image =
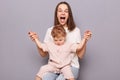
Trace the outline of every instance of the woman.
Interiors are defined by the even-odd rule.
[[[69,42],[76,43],[80,43],[81,37],[79,28],[77,28],[74,22],[73,16],[72,13],[70,6],[67,2],[62,2],[58,3],[57,7],[56,5],[54,20],[54,25],[58,25],[59,24],[63,25],[63,26],[67,33],[67,37],[66,41]],[[80,65],[79,67],[78,57],[78,55],[81,60],[83,57],[87,40],[86,41],[83,46],[81,50],[77,51],[77,55],[76,53],[73,54],[76,54],[72,60],[71,67],[73,75],[74,73],[74,78],[77,79],[79,71]],[[62,74],[47,73],[43,78],[42,80],[65,80]],[[51,34],[51,31],[53,27],[49,28],[48,28],[44,41],[45,42],[53,41]],[[38,36],[35,32],[31,32],[30,36],[33,41],[34,41],[35,38],[38,38]],[[38,50],[41,56],[46,56],[48,53],[43,52],[42,50],[38,48]],[[91,31],[89,35],[85,35],[83,36],[87,36],[89,39],[91,36]],[[36,77],[36,80],[39,80],[39,77]]]

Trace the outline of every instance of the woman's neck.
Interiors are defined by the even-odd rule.
[[[65,28],[68,28],[67,24],[66,24],[62,26]]]

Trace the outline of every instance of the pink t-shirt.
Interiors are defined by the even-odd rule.
[[[60,46],[56,45],[52,42],[50,43],[49,41],[48,43],[42,44],[42,47],[43,51],[47,51],[49,54],[49,62],[47,63],[53,63],[51,64],[58,68],[61,68],[71,63],[72,59],[75,55],[73,52],[76,52],[76,50],[78,46],[78,44],[69,43],[65,43],[65,44]]]

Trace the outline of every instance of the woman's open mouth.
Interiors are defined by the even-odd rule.
[[[60,17],[60,22],[62,23],[66,23],[66,19],[65,21],[66,17]]]
[[[65,17],[60,17],[60,19],[65,19]]]

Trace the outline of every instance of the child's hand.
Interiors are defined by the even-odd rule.
[[[91,38],[92,32],[89,30],[88,30],[84,32],[84,39],[89,40]]]
[[[31,32],[28,32],[28,34],[32,41],[36,41],[34,40],[39,38],[38,37],[37,33],[33,32],[29,31]]]

